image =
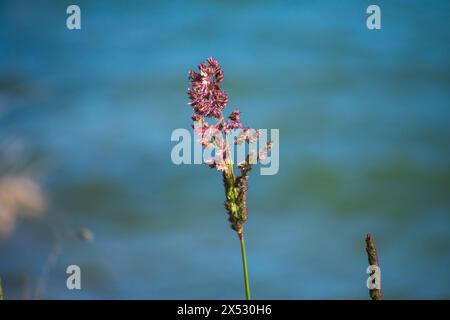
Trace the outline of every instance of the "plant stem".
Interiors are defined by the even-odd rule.
[[[243,266],[244,278],[245,285],[245,289],[246,299],[249,300],[251,299],[250,294],[250,288],[249,283],[247,265],[246,254],[244,238],[243,232],[238,234],[240,241],[241,249]]]
[[[1,277],[0,279],[0,300],[3,300],[3,293],[1,283]]]
[[[365,239],[366,243],[366,253],[367,251],[369,265],[375,265],[379,267],[379,263],[377,251],[373,238],[371,234],[367,234]],[[382,293],[381,288],[379,289],[371,289],[369,290],[369,294],[372,300],[381,300],[382,298]]]

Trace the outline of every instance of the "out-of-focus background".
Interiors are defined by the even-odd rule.
[[[244,298],[239,242],[227,224],[221,175],[203,165],[173,165],[170,158],[172,130],[191,126],[191,111],[187,104],[187,71],[209,56],[215,56],[225,69],[224,88],[230,96],[229,108],[240,107],[244,123],[255,128],[280,128],[280,172],[275,176],[260,176],[257,169],[251,174],[249,197],[250,218],[246,226],[247,251],[253,297],[259,299],[368,299],[364,235],[371,231],[379,250],[384,298],[450,298],[450,27],[450,3],[446,1],[375,1],[381,8],[382,30],[371,31],[366,28],[366,8],[372,1],[75,1],[81,8],[82,29],[71,31],[66,28],[66,8],[72,1],[14,1],[0,2],[0,276],[6,298],[85,299],[97,298],[204,299]],[[82,271],[82,290],[66,289],[66,266],[78,264]]]

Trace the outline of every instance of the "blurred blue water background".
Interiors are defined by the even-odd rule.
[[[34,298],[40,282],[40,298],[87,299],[93,298],[156,299],[193,299],[244,298],[239,244],[235,235],[228,227],[223,206],[224,198],[220,175],[202,165],[175,166],[170,160],[171,132],[177,128],[189,128],[191,111],[187,105],[187,71],[211,55],[222,63],[225,74],[224,87],[230,97],[230,108],[240,107],[243,121],[252,127],[280,129],[280,172],[274,176],[260,176],[257,170],[251,175],[249,197],[250,218],[246,226],[247,252],[254,299],[367,299],[364,235],[371,231],[379,249],[384,297],[393,299],[450,298],[450,27],[450,1],[377,1],[382,11],[382,30],[370,32],[366,27],[368,1],[76,1],[82,12],[82,31],[68,31],[65,24],[68,1],[18,1],[0,2],[0,140],[20,142],[20,155],[12,166],[3,164],[3,173],[33,167],[50,203],[42,219],[18,219],[13,235],[0,240],[0,271],[6,298]],[[82,268],[82,290],[67,290],[65,268],[72,263]],[[96,239],[83,243],[73,235],[80,227],[90,228]],[[61,248],[53,264],[47,262],[56,245]]]

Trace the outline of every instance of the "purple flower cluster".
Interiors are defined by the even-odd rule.
[[[215,158],[205,160],[206,164],[222,172],[226,198],[225,205],[229,215],[229,221],[233,230],[241,237],[243,230],[243,225],[248,217],[246,201],[248,175],[254,163],[260,159],[264,158],[271,149],[271,141],[258,153],[254,152],[247,155],[245,160],[236,165],[240,171],[240,175],[236,176],[233,169],[233,162],[230,153],[230,147],[226,140],[226,136],[231,134],[232,130],[243,129],[234,140],[234,144],[253,143],[257,141],[260,136],[260,131],[251,129],[243,126],[240,120],[240,109],[234,109],[226,119],[222,113],[228,102],[228,95],[221,89],[220,84],[224,77],[222,69],[217,60],[211,57],[205,62],[198,65],[198,72],[190,70],[189,75],[191,86],[188,90],[188,95],[191,100],[188,104],[192,107],[194,112],[192,116],[194,133],[199,138],[198,142],[206,148],[215,148]],[[210,124],[211,119],[214,123]]]
[[[207,61],[198,65],[198,72],[192,71],[189,72],[189,78],[191,82],[191,86],[188,90],[188,95],[191,101],[187,104],[193,108],[194,113],[192,117],[194,132],[199,138],[199,143],[208,148],[216,148],[216,158],[205,160],[209,166],[225,173],[231,173],[233,165],[229,156],[230,152],[230,147],[225,141],[224,136],[229,135],[233,129],[243,129],[234,142],[236,144],[240,144],[244,142],[251,143],[256,142],[259,136],[259,131],[244,127],[240,120],[240,110],[235,108],[226,119],[222,113],[228,102],[228,97],[225,92],[221,89],[220,85],[224,77],[222,69],[217,60],[211,57]],[[256,160],[263,158],[270,149],[270,145],[267,145],[258,155]],[[213,118],[216,123],[209,124],[207,118]]]
[[[223,79],[223,73],[221,68],[217,61],[213,57],[207,59],[206,63],[200,63],[198,67],[199,71],[198,73],[192,70],[188,73],[190,78],[192,87],[188,90],[188,94],[191,101],[189,105],[193,107],[195,113],[199,116],[221,118],[222,111],[226,106],[228,101],[228,97],[224,91],[220,89],[220,83]]]

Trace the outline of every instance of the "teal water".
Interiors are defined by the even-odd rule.
[[[3,172],[18,171],[32,165],[50,203],[42,219],[20,219],[12,236],[0,240],[0,273],[6,298],[36,297],[36,287],[44,278],[39,297],[73,299],[83,298],[218,299],[244,298],[239,242],[227,224],[220,175],[202,165],[176,166],[170,162],[171,132],[177,128],[189,128],[191,111],[187,105],[187,71],[211,55],[220,60],[225,72],[224,87],[230,97],[230,108],[240,107],[243,121],[253,127],[280,129],[280,172],[274,176],[251,175],[249,197],[250,218],[245,228],[252,296],[257,299],[367,299],[364,235],[371,231],[379,249],[384,297],[393,299],[450,298],[450,90],[450,32],[448,27],[450,3],[445,1],[378,1],[382,11],[382,30],[370,31],[365,27],[367,1],[198,1],[186,2],[110,1],[106,2],[78,1],[82,11],[82,31],[70,31],[65,28],[66,4],[58,1],[1,1],[0,12],[0,141],[20,141],[19,157],[11,164],[0,163]],[[82,268],[82,291],[67,291],[65,268],[72,263]],[[90,242],[82,242],[74,235],[80,227],[91,229],[95,238]],[[48,256],[57,244],[61,253],[46,272]]]

